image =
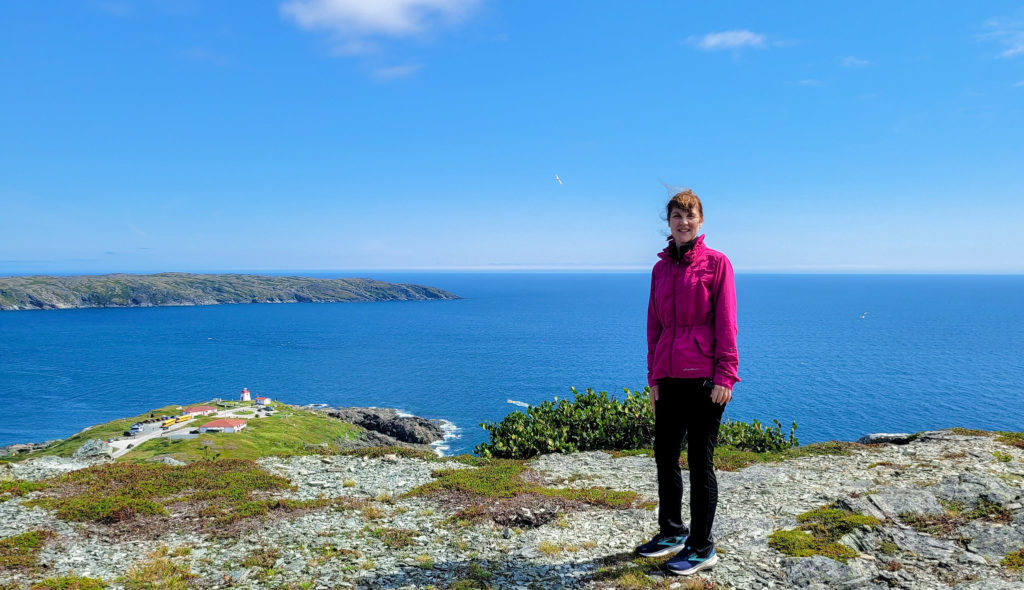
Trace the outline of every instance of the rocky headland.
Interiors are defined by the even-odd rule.
[[[147,275],[123,274],[71,276],[34,276],[0,277],[0,310],[28,310],[82,308],[180,306],[252,303],[273,303],[438,300],[459,299],[456,295],[434,287],[391,283],[362,278],[320,279],[301,277],[225,274],[162,273]]]
[[[889,442],[823,444],[778,463],[759,463],[719,474],[720,502],[714,530],[722,560],[714,569],[687,580],[663,574],[658,560],[633,559],[632,547],[655,532],[657,491],[652,457],[592,451],[567,455],[545,455],[526,462],[440,457],[394,448],[259,459],[253,468],[286,479],[289,485],[257,495],[273,509],[262,516],[212,524],[186,503],[169,503],[167,515],[122,514],[104,521],[74,519],[45,500],[75,491],[67,482],[36,490],[28,483],[91,466],[91,470],[110,469],[107,458],[45,457],[1,465],[0,544],[36,531],[37,545],[31,564],[0,568],[0,588],[20,588],[68,575],[101,580],[110,587],[399,588],[735,588],[1024,589],[1024,453],[1020,438],[958,429],[905,435]],[[171,576],[179,586],[145,586],[166,582]]]

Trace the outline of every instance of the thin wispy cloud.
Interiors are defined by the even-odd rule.
[[[479,0],[288,0],[280,5],[281,14],[302,28],[309,30],[323,30],[335,35],[341,46],[355,41],[366,42],[370,39],[382,37],[401,37],[420,34],[438,26],[455,24],[465,18],[477,4]]]
[[[422,68],[421,64],[408,64],[396,66],[376,68],[371,72],[371,76],[377,81],[386,82],[410,76]]]
[[[745,30],[731,30],[707,34],[702,36],[690,37],[688,43],[703,51],[739,50],[747,48],[763,49],[768,46],[764,35]]]
[[[823,85],[821,81],[814,79],[805,79],[798,81],[798,85],[803,86],[817,87]]]
[[[1024,87],[1024,80],[1022,80],[1017,82],[1012,86],[1019,88]]]
[[[869,61],[852,56],[847,56],[842,59],[842,66],[847,68],[851,68],[866,67],[874,64]]]
[[[997,55],[1002,58],[1011,58],[1024,55],[1024,20],[1001,18],[995,18],[988,21],[984,26],[990,31],[979,36],[979,40],[997,43],[1002,47],[1002,51]]]

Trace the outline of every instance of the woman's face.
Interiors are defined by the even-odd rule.
[[[668,222],[674,241],[678,244],[684,244],[696,238],[702,222],[702,218],[697,215],[696,212],[689,211],[679,208],[674,208],[669,217]]]

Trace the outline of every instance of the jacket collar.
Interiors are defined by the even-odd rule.
[[[702,234],[695,239],[693,246],[689,251],[685,252],[679,262],[685,266],[690,264],[702,255],[706,249],[704,245],[704,235]],[[670,236],[668,239],[668,245],[657,255],[661,259],[673,261],[677,258],[673,252],[676,248],[675,242]]]

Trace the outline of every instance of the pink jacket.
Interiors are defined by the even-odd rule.
[[[738,368],[736,302],[733,271],[730,261],[723,253],[704,247],[704,236],[700,235],[692,248],[678,261],[671,256],[670,249],[676,247],[673,241],[658,255],[660,259],[653,268],[647,324],[648,353],[647,358],[648,382],[652,387],[660,378],[711,378],[714,384],[731,388],[740,380],[737,373]]]

